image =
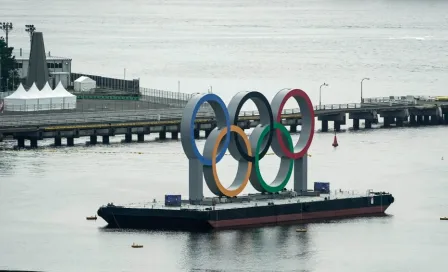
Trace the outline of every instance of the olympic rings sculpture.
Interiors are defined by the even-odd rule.
[[[237,93],[231,100],[227,108],[221,98],[215,94],[198,94],[190,99],[184,110],[181,122],[181,141],[185,154],[189,160],[197,160],[202,164],[204,177],[207,185],[211,192],[218,196],[234,197],[241,193],[249,181],[257,191],[273,193],[281,191],[288,183],[293,171],[294,161],[305,157],[314,137],[315,116],[311,100],[305,92],[299,89],[283,89],[276,94],[270,104],[264,95],[259,92],[253,91],[249,92],[245,91]],[[216,115],[216,126],[210,133],[206,140],[203,153],[200,153],[196,144],[194,135],[195,125],[195,119],[201,106],[206,102],[210,105]],[[286,103],[289,98],[293,98],[298,102],[301,112],[301,131],[299,139],[294,146],[291,136],[286,128],[282,123],[282,112]],[[253,130],[249,138],[238,125],[238,120],[240,111],[245,102],[250,99],[254,102],[258,110],[260,119],[259,123]],[[237,175],[231,185],[227,189],[223,186],[218,176],[216,166],[224,156],[227,149],[233,158],[238,161]],[[269,183],[264,180],[259,169],[259,162],[267,153],[270,147],[281,160],[278,172],[273,182]]]

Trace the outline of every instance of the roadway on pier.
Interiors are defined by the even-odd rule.
[[[181,121],[183,109],[179,108],[171,108],[169,109],[150,109],[126,111],[83,112],[61,113],[57,114],[53,113],[32,113],[25,115],[6,115],[0,116],[0,131],[9,132],[13,130],[28,128],[35,129],[51,127],[61,129],[90,128],[136,126],[166,125],[177,124]],[[377,109],[399,109],[408,107],[409,106],[399,105],[392,106],[386,105],[362,105],[353,103],[351,104],[337,104],[317,106],[315,108],[316,115],[331,113],[359,111]],[[254,120],[258,119],[258,111],[245,111],[240,113],[240,120]],[[203,110],[197,115],[198,122],[207,121],[214,117],[214,113],[209,110]],[[283,118],[300,118],[299,109],[286,109],[283,113]]]

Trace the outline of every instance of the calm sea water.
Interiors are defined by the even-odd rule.
[[[121,144],[119,136],[108,146],[85,147],[83,138],[72,148],[50,148],[51,141],[40,142],[41,148],[33,151],[12,151],[13,142],[2,142],[0,162],[0,269],[30,269],[50,271],[405,271],[442,270],[447,249],[448,225],[438,217],[448,215],[447,191],[448,161],[447,127],[428,127],[339,133],[339,148],[331,148],[332,134],[317,134],[310,151],[309,181],[330,181],[332,187],[363,192],[369,189],[391,191],[397,200],[388,210],[390,217],[346,220],[307,225],[308,233],[295,233],[296,225],[201,234],[153,232],[114,232],[104,230],[105,221],[89,222],[84,217],[94,214],[99,206],[108,202],[123,203],[149,201],[169,193],[187,194],[187,163],[179,141]],[[426,95],[446,94],[448,58],[448,3],[444,1],[355,1],[351,0],[275,1],[103,1],[45,1],[3,0],[0,13],[2,19],[16,24],[9,41],[12,46],[26,48],[29,41],[23,26],[31,23],[44,33],[47,52],[73,58],[73,71],[122,77],[124,67],[128,78],[140,77],[144,86],[176,91],[180,79],[182,92],[203,92],[213,85],[213,91],[227,100],[238,90],[260,90],[270,98],[282,87],[298,87],[308,91],[314,102],[318,101],[318,87],[325,81],[331,85],[323,90],[323,103],[359,102],[359,82],[364,76],[372,79],[364,84],[365,96],[403,95],[407,94]],[[236,163],[226,156],[218,168],[222,180],[233,179]],[[262,172],[266,179],[274,177],[278,163],[276,156],[267,156],[262,162]],[[137,250],[130,247],[133,242],[144,244],[144,248]],[[246,192],[254,191],[248,186]]]

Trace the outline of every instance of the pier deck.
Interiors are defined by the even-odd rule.
[[[180,130],[179,126],[183,109],[179,108],[162,108],[160,109],[137,109],[133,110],[56,113],[10,114],[0,116],[0,138],[7,136],[17,139],[19,147],[25,147],[25,140],[29,140],[31,147],[37,147],[38,140],[49,138],[55,138],[55,146],[61,145],[61,139],[66,137],[68,146],[73,145],[74,138],[85,137],[90,137],[90,144],[96,144],[98,135],[102,137],[103,144],[109,143],[109,136],[124,135],[127,142],[132,142],[132,134],[137,134],[138,141],[144,141],[144,135],[157,133],[162,141],[170,132],[172,139],[178,139]],[[400,100],[388,98],[370,98],[364,100],[363,104],[356,103],[315,106],[315,113],[317,118],[322,124],[321,131],[328,132],[328,122],[334,122],[334,131],[339,131],[342,125],[346,125],[347,114],[353,121],[353,129],[358,130],[360,126],[360,120],[365,120],[365,128],[371,128],[373,124],[378,123],[378,117],[384,118],[384,127],[411,125],[425,125],[448,124],[448,101],[442,102],[429,99]],[[204,107],[199,113],[196,120],[197,126],[195,133],[196,138],[200,138],[200,131],[204,131],[206,137],[215,126],[214,113]],[[299,109],[288,109],[283,112],[283,124],[290,127],[292,133],[297,132],[301,117]],[[257,125],[259,118],[257,111],[246,111],[240,113],[239,126],[246,130]]]

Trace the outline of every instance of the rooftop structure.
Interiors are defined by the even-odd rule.
[[[71,74],[71,65],[72,59],[67,57],[53,56],[50,51],[45,53],[46,64],[48,71],[49,80],[48,81],[52,88],[55,88],[57,83],[61,82],[65,89],[69,86]],[[19,48],[20,49],[15,48],[13,51],[13,55],[17,62],[17,70],[20,78],[26,78],[28,74],[29,61],[30,51]]]
[[[16,47],[13,51],[13,54],[18,62],[25,61],[29,61],[29,57],[30,51],[28,50],[23,50],[22,48],[16,49]],[[72,59],[67,57],[56,56],[52,55],[50,51],[49,51],[47,52],[46,53],[46,58],[47,62],[50,61],[72,61]]]
[[[41,32],[35,32],[32,37],[31,50],[29,60],[28,71],[27,75],[26,86],[29,87],[35,83],[38,89],[42,89],[48,81],[49,77],[44,45],[43,36]]]

